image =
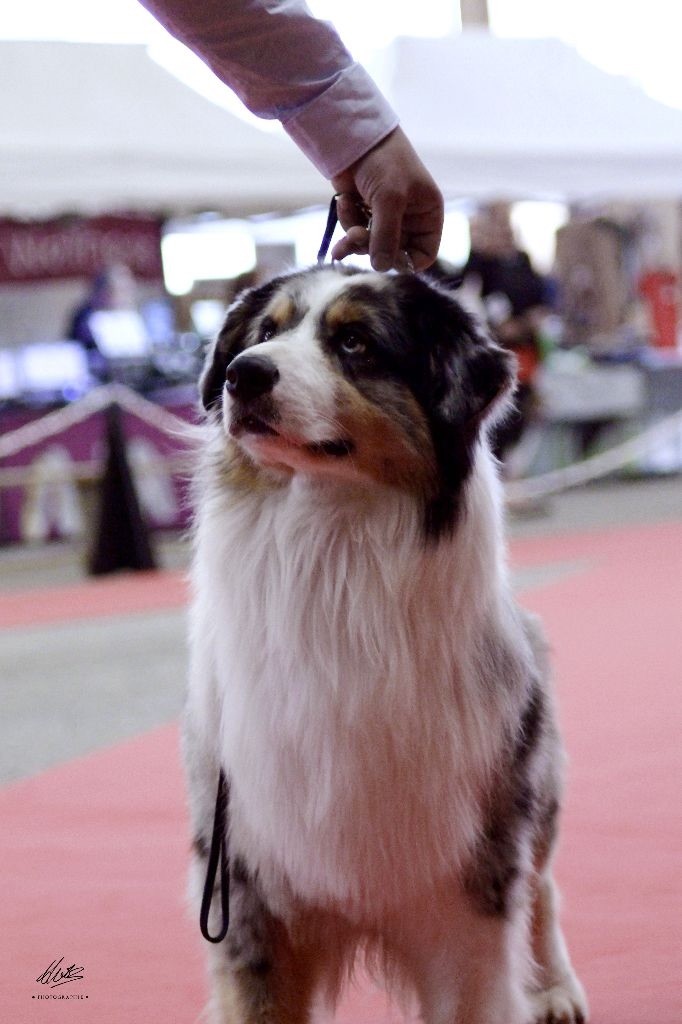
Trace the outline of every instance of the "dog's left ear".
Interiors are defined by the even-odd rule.
[[[436,539],[453,528],[459,513],[459,497],[463,485],[472,469],[476,445],[485,421],[505,409],[505,398],[511,395],[515,378],[515,358],[492,341],[473,317],[450,295],[438,288],[421,307],[430,309],[430,364],[432,409],[431,431],[439,472],[438,491],[426,506],[425,527],[427,536]]]
[[[498,407],[503,407],[505,398],[511,395],[516,378],[516,360],[513,354],[503,349],[492,341],[479,337],[477,342],[470,351],[465,354],[464,361],[469,384],[468,411],[473,425],[481,425]]]
[[[458,429],[470,429],[475,433],[494,408],[504,406],[504,398],[512,393],[516,374],[516,361],[513,355],[496,344],[487,334],[484,329],[452,296],[439,294],[436,301],[437,313],[436,325],[432,327],[431,371],[437,392],[436,407],[444,422]]]

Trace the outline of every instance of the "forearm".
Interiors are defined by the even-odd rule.
[[[232,88],[249,110],[261,117],[279,119],[296,144],[328,179],[358,160],[395,128],[399,120],[363,68],[355,63],[331,25],[313,18],[302,0],[140,0],[159,22],[203,59],[223,82]],[[343,121],[343,132],[337,129]]]

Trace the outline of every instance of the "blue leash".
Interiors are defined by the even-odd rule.
[[[320,248],[317,255],[317,263],[321,265],[325,262],[334,232],[338,222],[337,203],[337,195],[334,195],[331,201],[328,213],[327,221]]]

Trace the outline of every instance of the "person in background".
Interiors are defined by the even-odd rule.
[[[98,347],[92,328],[92,317],[95,312],[103,310],[135,308],[135,281],[128,267],[122,264],[113,264],[100,272],[93,278],[86,298],[73,312],[67,332],[67,337],[80,342],[87,351]]]
[[[367,252],[376,271],[411,266],[420,271],[435,262],[443,226],[443,199],[439,189],[400,127],[397,116],[365,70],[350,55],[330,23],[315,19],[301,0],[139,0],[162,25],[198,55],[256,116],[279,120],[294,142],[340,195],[337,203],[340,222],[347,234],[331,250],[334,259]],[[368,210],[372,219],[368,231]]]
[[[118,263],[112,264],[101,271],[94,277],[84,301],[74,310],[65,334],[69,339],[79,342],[86,351],[90,373],[99,381],[106,381],[110,379],[110,361],[107,352],[103,351],[101,331],[98,319],[100,313],[117,311],[138,318],[136,300],[136,285],[134,277],[127,265]]]
[[[514,236],[508,203],[494,203],[480,209],[471,220],[471,253],[461,272],[465,288],[476,292],[482,301],[491,329],[498,342],[516,354],[518,379],[514,411],[496,427],[492,440],[496,454],[501,460],[519,440],[533,414],[536,404],[535,378],[542,356],[539,327],[550,301],[548,283],[532,266],[528,254],[520,249]]]
[[[523,317],[532,310],[543,306],[546,301],[546,284],[544,278],[533,269],[528,253],[520,249],[516,241],[510,219],[510,209],[508,204],[499,202],[482,207],[470,220],[471,252],[462,272],[464,279],[475,275],[480,283],[480,295],[483,300],[488,300],[496,296],[503,296],[507,301],[509,318]]]

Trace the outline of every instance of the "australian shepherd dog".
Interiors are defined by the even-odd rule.
[[[243,294],[233,306],[208,358],[200,385],[207,418],[198,469],[191,672],[183,735],[194,843],[193,887],[199,895],[206,877],[220,770],[230,791],[225,829],[230,858],[229,929],[224,940],[209,947],[214,1024],[302,1024],[326,1001],[333,1005],[358,956],[415,1006],[425,1024],[582,1024],[588,1018],[585,997],[571,966],[557,919],[557,895],[551,869],[560,799],[562,756],[549,685],[546,651],[538,626],[513,601],[505,561],[498,471],[485,430],[510,400],[514,367],[451,295],[425,276],[322,267],[281,277]],[[220,925],[220,900],[210,910],[214,929]]]

